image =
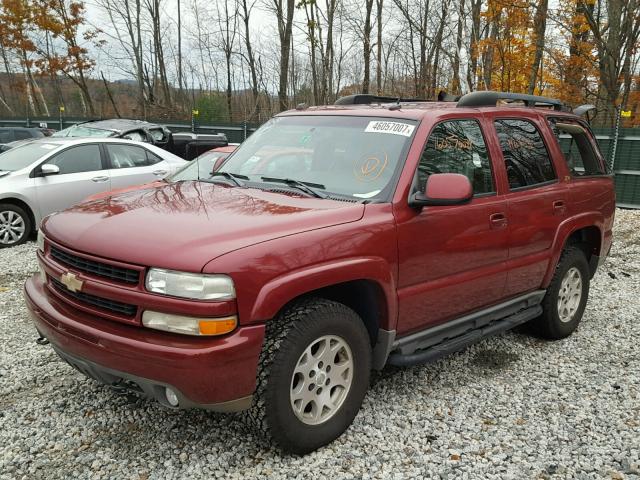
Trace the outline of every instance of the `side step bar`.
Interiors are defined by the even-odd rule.
[[[497,306],[461,318],[397,340],[392,348],[393,352],[388,359],[389,364],[397,366],[407,366],[430,362],[448,354],[458,351],[484,338],[506,331],[535,318],[542,314],[542,308],[540,303],[546,292],[539,290]]]

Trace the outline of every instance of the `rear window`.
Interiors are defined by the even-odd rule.
[[[597,153],[591,140],[591,135],[578,121],[564,118],[558,118],[556,119],[550,119],[550,126],[559,143],[561,149],[566,163],[572,175],[577,177],[599,175],[606,174],[606,170],[604,165]]]
[[[502,119],[494,122],[503,155],[509,183],[511,189],[534,186],[552,181],[557,178],[547,149],[540,133],[532,122],[522,119]]]

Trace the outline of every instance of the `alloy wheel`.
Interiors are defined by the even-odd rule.
[[[25,222],[22,216],[16,212],[11,210],[0,211],[0,244],[7,245],[11,245],[17,243],[24,236],[26,227]]]
[[[562,280],[558,294],[557,308],[559,317],[562,322],[570,322],[573,318],[580,305],[582,294],[582,288],[583,282],[581,272],[575,267],[571,267],[566,273]]]

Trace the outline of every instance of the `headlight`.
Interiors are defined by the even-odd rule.
[[[37,247],[39,251],[44,252],[45,239],[45,235],[40,228],[37,233]]]
[[[234,330],[237,325],[237,317],[233,316],[218,318],[199,318],[163,313],[152,311],[144,311],[142,318],[142,322],[144,326],[155,329],[180,334],[209,336],[226,334]]]
[[[146,279],[146,287],[148,291],[165,295],[202,300],[226,300],[235,298],[235,291],[233,282],[231,278],[225,275],[212,275],[185,273],[161,269],[152,269],[149,270]]]

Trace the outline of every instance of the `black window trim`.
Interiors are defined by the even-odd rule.
[[[454,121],[473,121],[478,125],[486,148],[490,167],[494,191],[490,192],[474,193],[472,199],[486,197],[497,196],[497,183],[495,174],[496,174],[490,150],[488,146],[486,133],[482,127],[482,123],[475,117],[462,116],[460,117],[455,117],[438,120],[434,123],[426,136],[420,151],[420,157],[416,166],[413,177],[411,187],[409,191],[409,199],[414,194],[418,192],[418,171],[420,164],[420,160],[429,140],[430,137],[436,127],[442,123]]]
[[[88,171],[101,171],[108,170],[106,161],[105,154],[102,147],[103,144],[98,142],[88,142],[86,143],[79,143],[67,146],[61,149],[54,152],[48,157],[33,168],[29,174],[29,178],[34,178],[41,177],[41,167],[56,157],[64,152],[73,148],[84,146],[96,145],[99,147],[101,163],[101,170],[94,170]],[[73,172],[76,173],[88,173],[86,172]],[[70,175],[68,174],[61,174],[64,175]]]
[[[609,169],[608,165],[599,149],[599,147],[596,149],[593,144],[596,139],[595,135],[589,126],[585,122],[580,119],[576,118],[560,116],[550,116],[545,117],[549,124],[553,120],[567,120],[576,122],[580,126],[590,135],[589,142],[595,157],[596,157],[603,167],[603,173],[592,174],[588,175],[573,175],[570,169],[568,169],[571,180],[582,180],[603,177],[611,177],[612,173],[608,171]],[[568,161],[560,145],[559,139],[558,139],[555,134],[553,136],[564,161],[568,167]]]
[[[518,120],[525,121],[534,126],[542,141],[551,164],[552,169],[555,175],[555,179],[530,185],[523,186],[521,187],[511,188],[507,181],[507,193],[526,190],[543,187],[557,183],[561,182],[560,181],[553,156],[550,154],[548,146],[543,134],[536,123],[530,118],[519,116],[506,116],[508,117],[499,116],[492,119],[494,129],[502,157],[503,168],[506,170],[505,160],[497,130],[495,127],[495,123],[499,120]]]

